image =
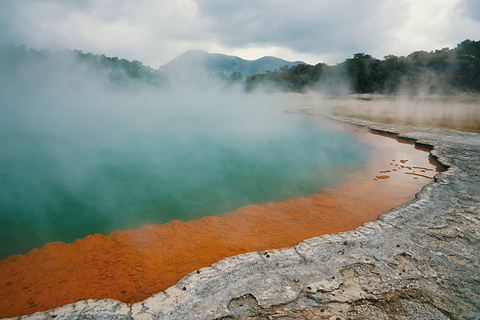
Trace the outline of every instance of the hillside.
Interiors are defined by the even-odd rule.
[[[356,53],[350,58],[341,63],[333,65],[322,63],[311,65],[298,61],[292,62],[268,56],[255,60],[246,60],[235,56],[201,51],[188,51],[157,69],[149,67],[136,60],[130,61],[121,58],[82,52],[78,50],[69,50],[61,51],[29,49],[23,46],[0,45],[0,66],[7,84],[11,82],[10,77],[15,73],[22,74],[27,79],[46,79],[58,77],[58,72],[69,74],[86,75],[90,77],[106,79],[115,84],[123,87],[145,85],[165,87],[179,79],[183,83],[207,83],[212,80],[221,81],[228,85],[235,83],[242,85],[247,92],[260,88],[285,91],[302,92],[313,90],[328,94],[341,95],[351,93],[373,93],[390,95],[405,94],[413,96],[424,95],[449,95],[463,93],[480,93],[480,41],[465,40],[453,48],[445,48],[429,52],[417,51],[405,56],[389,55],[380,60],[366,53]],[[35,78],[32,73],[22,73],[22,70],[35,70],[41,74]]]
[[[158,71],[165,74],[174,73],[188,73],[195,72],[220,73],[230,74],[235,72],[239,72],[244,76],[275,70],[285,66],[291,67],[300,64],[304,63],[300,61],[291,62],[279,58],[268,56],[260,58],[256,60],[245,60],[238,57],[215,53],[210,53],[198,50],[192,50],[186,52],[159,68]]]
[[[314,65],[299,64],[292,67],[283,67],[271,72],[255,74],[247,77],[246,82],[246,90],[253,90],[260,86],[274,87],[286,91],[303,92],[307,90],[317,90],[332,94],[338,94],[342,92],[361,93],[378,93],[392,95],[398,94],[421,95],[448,95],[462,93],[480,93],[480,41],[465,40],[453,48],[445,48],[431,52],[417,51],[405,56],[388,55],[382,59],[378,59],[368,54],[362,53],[357,53],[343,62],[333,66],[322,63]]]

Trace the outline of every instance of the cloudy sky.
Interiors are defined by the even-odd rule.
[[[380,59],[388,54],[405,55],[417,50],[429,51],[454,46],[465,39],[480,40],[480,0],[259,0],[16,0],[0,0],[0,43],[11,43],[39,49],[74,49],[132,60],[135,59],[156,68],[188,50],[195,49],[240,56],[245,59],[256,59],[268,54],[289,60],[300,60],[313,64],[320,62],[335,64],[360,52],[368,53]]]

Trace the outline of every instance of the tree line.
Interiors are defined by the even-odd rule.
[[[20,71],[26,74],[32,73],[34,69],[38,74],[39,70],[48,75],[49,72],[54,75],[62,68],[66,72],[79,72],[78,67],[82,68],[81,71],[96,77],[105,77],[113,83],[120,85],[133,82],[141,82],[159,86],[164,79],[157,71],[147,66],[136,60],[131,61],[114,57],[108,57],[103,54],[99,55],[89,53],[85,53],[79,50],[66,50],[62,51],[48,50],[37,50],[23,46],[17,46],[9,44],[4,44],[0,46],[0,69],[5,73],[12,73]]]
[[[430,52],[417,51],[405,56],[388,55],[381,60],[364,53],[356,53],[352,57],[336,65],[321,63],[315,65],[303,64],[282,67],[273,71],[251,75],[245,78],[240,72],[227,73],[219,72],[208,75],[213,80],[223,82],[228,86],[241,85],[248,92],[260,88],[297,92],[304,92],[308,90],[317,90],[328,94],[363,93],[395,94],[399,93],[414,94],[449,94],[461,92],[480,92],[480,41],[465,40],[452,49],[446,48]],[[114,83],[121,85],[126,83],[139,82],[160,87],[168,82],[168,76],[136,60],[132,61],[74,50],[56,51],[28,49],[24,46],[0,45],[0,68],[7,72],[26,65],[41,64],[53,70],[56,64],[67,56],[78,65],[83,66],[90,73],[106,77]]]
[[[100,72],[107,75],[110,80],[117,83],[120,83],[131,80],[144,82],[153,85],[159,85],[164,80],[160,74],[150,67],[144,65],[139,61],[135,60],[131,61],[124,59],[120,59],[117,57],[108,57],[103,54],[101,55],[95,55],[91,53],[84,53],[78,50],[73,50],[73,54],[76,61],[89,67],[92,72]]]
[[[319,90],[328,93],[338,93],[342,85],[354,93],[370,93],[393,94],[401,92],[409,94],[449,94],[457,92],[480,92],[480,41],[465,40],[452,49],[445,48],[431,52],[421,51],[414,52],[405,57],[392,55],[385,56],[383,60],[378,59],[364,53],[357,53],[343,62],[333,66],[321,63],[315,65],[301,64],[290,67],[286,66],[276,70],[250,76],[245,79],[245,87],[248,92],[260,87],[266,87],[277,88],[284,91],[302,92],[308,90]]]

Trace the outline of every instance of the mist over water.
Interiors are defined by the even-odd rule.
[[[293,106],[295,102],[282,95],[252,94],[247,95],[234,88],[225,89],[215,85],[170,85],[167,90],[138,85],[116,87],[101,77],[94,77],[70,60],[55,59],[41,65],[22,65],[1,75],[0,130],[0,259],[12,254],[22,253],[51,241],[71,242],[92,233],[107,233],[154,223],[159,224],[178,219],[186,221],[206,215],[218,215],[248,204],[268,202],[311,194],[324,187],[335,185],[351,170],[369,158],[369,148],[356,141],[347,133],[324,127],[317,121],[301,116],[282,113],[283,109]]]

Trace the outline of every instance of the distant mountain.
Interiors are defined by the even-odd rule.
[[[186,52],[164,65],[157,69],[162,73],[181,73],[200,72],[205,71],[209,73],[223,72],[229,74],[236,72],[240,72],[243,76],[247,76],[268,71],[273,71],[286,65],[290,67],[296,65],[305,63],[300,61],[291,62],[279,58],[267,56],[256,60],[245,60],[238,57],[196,50],[192,50]]]

